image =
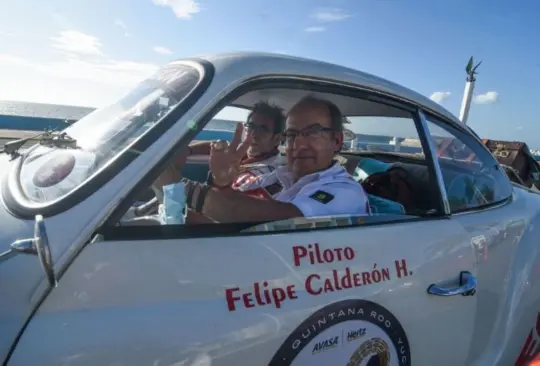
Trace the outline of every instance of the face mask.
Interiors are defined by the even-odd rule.
[[[158,214],[161,224],[166,225],[176,225],[185,223],[185,208],[186,204],[185,189],[185,183],[181,182],[174,184],[163,186],[163,204],[160,205]]]

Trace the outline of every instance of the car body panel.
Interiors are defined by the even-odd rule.
[[[380,77],[354,69],[316,60],[291,56],[276,55],[268,53],[248,53],[239,52],[199,56],[214,64],[216,71],[215,82],[221,82],[221,77],[225,76],[227,80],[249,79],[263,75],[302,75],[318,77],[361,87],[394,96],[413,103],[442,116],[463,128],[467,128],[460,120],[439,104],[425,96],[405,87]]]
[[[538,195],[518,188],[515,192],[512,202],[497,208],[470,214],[456,215],[456,221],[460,223],[476,242],[483,241],[482,245],[477,246],[478,280],[480,285],[477,293],[478,301],[475,318],[476,319],[474,340],[468,364],[473,360],[482,365],[509,365],[514,363],[531,325],[535,322],[540,304],[540,270],[540,249],[538,245],[540,212],[537,207]]]
[[[29,317],[48,291],[45,277],[36,256],[19,256],[0,264],[0,293],[6,293],[11,295],[2,299],[0,307],[0,360],[7,356],[12,345]],[[138,168],[127,168],[123,176],[118,176],[101,190],[97,193],[98,197],[112,197],[111,199],[105,198],[105,202],[110,202],[111,206],[102,205],[102,198],[88,199],[75,206],[68,211],[55,217],[48,218],[46,222],[47,229],[52,248],[51,249],[55,271],[62,273],[66,268],[80,249],[75,243],[84,244],[95,229],[98,220],[92,222],[92,219],[103,218],[119,200],[122,194],[117,191],[126,185],[118,183],[131,173],[138,173]],[[6,251],[14,240],[33,237],[34,220],[22,220],[15,217],[2,205],[0,209],[0,253]],[[219,138],[230,139],[233,134],[229,131],[211,130],[202,132],[199,137],[205,139]],[[15,162],[6,155],[0,155],[0,172],[7,174]],[[79,221],[70,220],[70,225],[65,225],[65,217],[78,217]],[[86,212],[102,212],[94,217],[85,215]]]
[[[344,298],[369,300],[385,307],[401,322],[409,341],[414,364],[429,364],[441,356],[450,365],[462,364],[471,341],[477,297],[459,296],[440,298],[426,294],[429,284],[457,278],[461,270],[475,271],[473,251],[465,231],[451,221],[443,220],[296,233],[193,239],[138,241],[106,241],[90,244],[75,261],[63,277],[61,286],[52,292],[31,322],[8,365],[54,365],[70,360],[69,365],[114,364],[134,365],[192,363],[198,358],[212,357],[212,365],[234,365],[241,359],[250,359],[250,365],[265,365],[296,326],[318,308]],[[345,265],[358,274],[388,267],[391,279],[358,287],[316,296],[307,294],[304,283],[310,274],[318,274],[323,278],[332,278],[331,270],[338,269],[343,276]],[[297,299],[284,301],[279,309],[272,305],[244,308],[238,300],[235,311],[228,311],[225,289],[238,286],[244,291],[253,291],[253,283],[268,281],[269,286],[283,288],[293,284],[297,290]],[[292,259],[293,246],[315,244],[324,249],[349,246],[356,252],[354,259],[349,261],[310,265],[306,256],[298,267]],[[428,320],[435,318],[447,325],[445,338],[458,333],[464,335],[453,342],[453,348],[446,348],[444,342],[429,342],[430,334],[438,331],[439,324]],[[30,352],[23,351],[36,343],[41,334],[55,334]],[[395,261],[406,260],[407,273],[397,271]],[[435,352],[423,353],[427,341]],[[334,235],[340,235],[340,243],[336,244]],[[322,281],[314,280],[314,287]]]

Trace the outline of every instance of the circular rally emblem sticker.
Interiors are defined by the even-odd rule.
[[[406,333],[396,317],[385,308],[373,302],[362,300],[345,300],[327,306],[319,310],[307,319],[286,339],[269,364],[271,366],[337,365],[358,366],[406,366],[411,365],[410,349]]]
[[[34,185],[41,188],[50,187],[62,181],[73,171],[76,160],[73,154],[68,152],[64,152],[56,155],[41,166],[34,175],[33,180]]]

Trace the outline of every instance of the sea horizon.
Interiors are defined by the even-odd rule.
[[[46,103],[0,100],[0,130],[16,130],[37,131],[51,128],[50,124],[69,123],[75,122],[98,108]],[[205,127],[217,130],[234,131],[237,121],[232,121],[220,119],[214,119]],[[391,136],[357,135],[359,142],[382,144],[388,143],[393,137]],[[529,148],[532,154],[540,157],[540,150],[529,146]]]

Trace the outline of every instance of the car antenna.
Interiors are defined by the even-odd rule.
[[[45,131],[38,134],[32,136],[11,141],[5,143],[0,153],[5,153],[11,156],[12,159],[14,159],[20,155],[18,151],[24,144],[30,140],[35,139],[45,134],[52,132],[53,131]]]

